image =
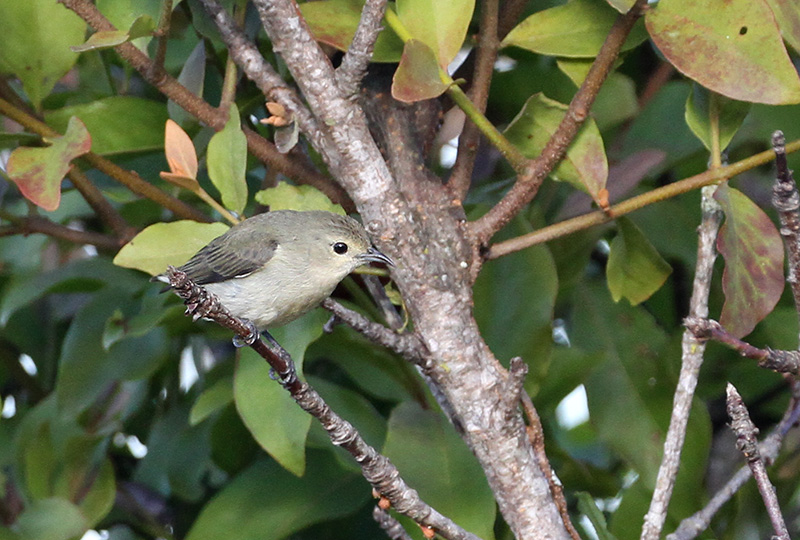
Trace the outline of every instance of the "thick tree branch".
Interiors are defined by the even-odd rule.
[[[383,28],[381,24],[386,7],[386,0],[367,0],[363,7],[360,21],[349,48],[336,72],[336,79],[340,89],[346,95],[356,95],[371,60],[375,44],[379,34]]]
[[[497,205],[472,224],[472,231],[479,244],[485,245],[495,233],[503,227],[526,205],[532,200],[543,180],[562,159],[584,121],[588,118],[591,107],[602,84],[611,70],[621,48],[646,6],[646,0],[637,0],[633,7],[625,14],[618,17],[598,54],[583,83],[573,98],[563,120],[538,157],[530,162],[525,172],[519,176],[515,184]]]
[[[141,76],[160,91],[202,122],[220,131],[224,126],[225,114],[193,94],[174,78],[162,72],[154,74],[152,69],[153,63],[149,58],[131,43],[124,43],[114,48],[118,54],[141,74]],[[309,166],[280,153],[271,143],[250,129],[243,128],[250,152],[261,161],[300,183],[313,185],[322,191],[335,202],[342,202],[342,193],[331,181]],[[77,14],[95,30],[115,30],[113,26],[89,0],[58,0]]]
[[[765,464],[760,453],[757,438],[758,430],[752,421],[740,394],[732,384],[728,382],[727,389],[727,408],[731,421],[730,427],[737,436],[736,446],[743,454],[750,468],[769,515],[775,534],[772,538],[776,540],[789,540],[789,535],[780,508],[775,489],[768,477]]]
[[[251,325],[233,316],[214,295],[194,283],[182,272],[170,267],[167,274],[170,284],[176,294],[183,299],[187,307],[186,313],[195,319],[208,318],[233,331],[266,360],[275,372],[281,385],[286,389],[301,408],[316,418],[327,432],[332,443],[347,450],[359,465],[365,478],[381,496],[386,497],[397,511],[422,525],[430,527],[441,536],[449,540],[480,540],[475,535],[466,531],[422,501],[415,490],[409,487],[400,476],[399,472],[390,461],[366,443],[354,427],[335,413],[315,390],[298,378],[291,358],[287,352],[273,341],[269,346],[254,333]]]
[[[0,237],[38,233],[79,245],[88,244],[104,250],[117,251],[124,242],[118,239],[95,232],[78,230],[57,224],[40,215],[33,215],[26,217],[10,216],[4,213],[3,218],[12,222],[12,225],[0,227]]]

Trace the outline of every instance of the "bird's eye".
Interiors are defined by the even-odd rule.
[[[342,242],[338,242],[333,244],[333,249],[336,254],[342,255],[348,252],[348,246],[346,243]]]

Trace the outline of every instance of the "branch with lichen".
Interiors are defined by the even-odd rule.
[[[275,373],[278,381],[301,408],[317,419],[328,434],[333,444],[342,447],[350,453],[361,468],[362,474],[380,496],[385,497],[396,511],[412,519],[421,526],[428,527],[444,538],[450,540],[479,540],[477,536],[466,531],[422,501],[416,491],[407,485],[392,462],[366,443],[354,427],[335,413],[312,387],[298,378],[292,358],[281,346],[274,341],[268,344],[254,334],[252,325],[232,315],[214,295],[201,286],[196,285],[185,273],[171,267],[166,271],[170,286],[187,306],[186,313],[195,319],[207,318],[231,330],[266,360]]]

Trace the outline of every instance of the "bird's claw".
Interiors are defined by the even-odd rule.
[[[249,346],[253,344],[258,339],[259,335],[258,330],[253,322],[248,320],[243,320],[244,323],[248,330],[248,334],[246,336],[238,335],[238,334],[233,337],[233,345],[238,348],[245,346]]]

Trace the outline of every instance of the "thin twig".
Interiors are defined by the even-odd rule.
[[[757,360],[759,366],[768,369],[781,373],[796,375],[800,374],[800,351],[794,350],[775,350],[768,347],[762,349],[751,345],[733,336],[718,322],[711,319],[691,317],[687,317],[684,322],[687,330],[693,333],[700,340],[712,339],[725,345],[737,351],[741,356],[752,359]]]
[[[124,243],[131,239],[137,233],[136,229],[129,225],[119,212],[112,206],[102,193],[89,179],[83,172],[73,165],[67,174],[72,183],[95,212],[101,221],[108,225],[117,237]]]
[[[681,368],[675,393],[669,427],[665,438],[664,451],[649,509],[645,516],[641,536],[642,540],[655,540],[660,537],[666,518],[667,512],[679,466],[694,394],[696,388],[705,349],[704,343],[687,330],[683,333]],[[720,207],[713,198],[714,187],[705,187],[702,192],[701,206],[702,212],[701,223],[698,230],[697,260],[692,295],[690,301],[690,315],[697,317],[706,317],[708,313],[708,301],[714,263],[716,256],[715,243],[721,219]]]
[[[534,232],[491,245],[485,257],[489,260],[494,259],[595,226],[610,222],[615,218],[664,200],[707,186],[715,184],[769,162],[776,157],[773,150],[767,150],[718,169],[710,169],[704,172],[630,198],[614,205],[607,211],[596,211],[544,227]],[[786,154],[800,150],[800,138],[786,145]]]
[[[773,187],[773,205],[778,211],[781,224],[780,233],[783,237],[788,261],[787,280],[790,286],[794,300],[796,309],[800,314],[800,196],[792,172],[787,165],[785,137],[782,131],[777,131],[773,134],[772,141],[773,150],[775,153],[777,174],[775,183]]]
[[[432,528],[436,533],[449,540],[480,540],[477,536],[466,531],[422,501],[417,492],[409,487],[400,476],[399,472],[391,462],[366,443],[354,427],[336,414],[313,388],[298,378],[292,359],[286,351],[275,342],[267,345],[258,335],[254,335],[252,326],[232,315],[215,296],[193,282],[182,272],[170,267],[167,272],[170,285],[176,294],[182,298],[187,306],[187,314],[196,319],[201,317],[208,318],[233,331],[267,361],[276,374],[281,385],[286,389],[301,408],[316,418],[327,432],[333,444],[340,446],[349,452],[361,468],[363,475],[380,495],[388,499],[395,510],[422,525]]]
[[[173,5],[173,0],[162,0],[158,26],[154,34],[157,38],[156,52],[150,70],[150,77],[156,77],[164,72],[164,63],[166,55]]]
[[[481,113],[485,112],[491,82],[499,45],[499,41],[497,33],[498,23],[498,0],[483,0],[481,10],[480,31],[477,45],[474,70],[470,88],[467,95]],[[472,174],[480,140],[480,131],[474,123],[467,121],[459,138],[458,153],[448,184],[455,198],[463,201],[470,186]]]
[[[373,510],[373,518],[391,540],[412,540],[412,538],[405,530],[399,522],[391,516],[389,512],[376,505]]]
[[[0,237],[38,233],[79,245],[87,244],[102,249],[116,251],[121,247],[122,243],[118,239],[98,233],[89,231],[81,231],[57,224],[40,215],[33,215],[23,218],[15,218],[10,226],[0,227]],[[5,220],[9,216],[4,216]]]
[[[704,508],[691,516],[683,520],[675,531],[667,536],[667,540],[692,540],[709,527],[713,517],[738,491],[752,475],[750,468],[746,465],[739,469],[723,487],[715,494]],[[769,463],[773,462],[778,456],[784,437],[800,418],[800,384],[797,380],[792,382],[793,396],[781,420],[770,435],[759,444],[759,450],[764,459]]]
[[[225,118],[219,111],[187,89],[174,78],[163,72],[154,76],[150,73],[153,61],[131,43],[124,43],[114,47],[118,54],[129,64],[140,73],[145,80],[154,86],[162,93],[205,124],[217,130],[224,128]],[[248,149],[259,160],[298,182],[311,185],[319,189],[335,202],[341,203],[346,200],[344,192],[329,179],[308,165],[278,152],[274,145],[250,129],[242,127],[247,139]],[[58,0],[73,11],[97,31],[114,30],[114,27],[92,3],[87,0]]]
[[[766,471],[766,467],[759,450],[757,439],[758,430],[752,421],[740,394],[732,384],[728,382],[727,389],[727,408],[731,421],[730,427],[737,437],[736,446],[743,454],[751,470],[759,491],[762,497],[775,533],[772,539],[783,540],[789,540],[789,535],[780,508],[775,489],[770,481]]]
[[[419,366],[426,370],[430,368],[430,358],[422,342],[413,334],[404,333],[400,334],[380,324],[369,320],[357,312],[346,308],[329,297],[322,302],[322,307],[334,314],[338,319],[365,336],[372,342],[392,350],[414,364]]]
[[[356,95],[371,59],[376,41],[382,29],[381,23],[386,7],[387,0],[367,0],[362,10],[360,21],[353,38],[339,67],[336,71],[336,80],[339,87],[344,94],[350,96]]]
[[[586,77],[572,100],[564,118],[538,157],[530,162],[525,172],[519,176],[515,184],[498,203],[483,216],[471,224],[472,230],[477,242],[482,245],[487,244],[491,237],[502,228],[526,205],[533,199],[544,179],[561,160],[588,116],[595,98],[607,76],[611,71],[621,48],[637,20],[642,14],[646,5],[646,0],[637,0],[630,10],[617,18]]]

